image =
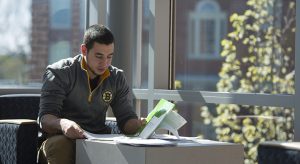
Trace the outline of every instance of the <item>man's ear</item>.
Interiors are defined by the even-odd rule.
[[[84,56],[88,55],[87,54],[87,48],[85,44],[81,44],[81,52],[83,55]]]

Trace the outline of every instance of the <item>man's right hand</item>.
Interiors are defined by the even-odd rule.
[[[73,121],[66,119],[60,119],[60,123],[61,129],[64,135],[67,136],[67,137],[72,139],[85,138],[84,133],[84,132],[78,124]]]
[[[59,118],[55,116],[50,114],[47,114],[43,116],[42,117],[40,121],[41,121],[41,126],[42,130],[43,130],[49,134],[53,134],[62,133],[69,138],[74,139],[76,139],[85,138],[83,129],[76,123],[73,121],[67,119],[61,118]]]

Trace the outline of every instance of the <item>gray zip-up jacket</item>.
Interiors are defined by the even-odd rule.
[[[46,114],[51,114],[61,118],[64,118],[72,120],[81,126],[83,129],[93,133],[110,133],[110,129],[105,125],[106,113],[109,106],[111,106],[119,127],[123,133],[124,124],[131,118],[137,118],[137,116],[132,109],[132,102],[130,94],[130,90],[125,78],[123,71],[111,65],[100,78],[99,83],[92,92],[89,83],[89,78],[84,60],[82,55],[78,55],[73,58],[69,58],[61,60],[47,67],[44,76],[40,102],[39,118]]]

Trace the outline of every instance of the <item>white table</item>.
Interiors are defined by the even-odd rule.
[[[76,164],[145,164],[244,164],[243,146],[239,144],[235,144],[205,140],[198,140],[197,139],[198,143],[180,143],[175,146],[165,146],[161,147],[147,146],[135,146],[116,143],[115,141],[108,141],[90,140],[84,139],[86,140],[76,140]]]

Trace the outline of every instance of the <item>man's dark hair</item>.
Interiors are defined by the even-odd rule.
[[[85,44],[87,48],[87,50],[90,50],[93,46],[95,42],[99,43],[100,44],[104,44],[108,45],[114,42],[114,37],[112,33],[108,28],[103,25],[100,25],[96,24],[91,26],[85,31],[84,37],[83,44]]]

